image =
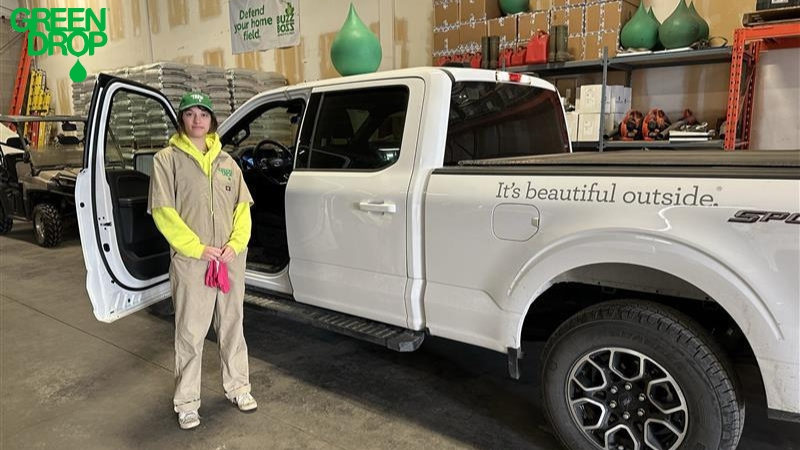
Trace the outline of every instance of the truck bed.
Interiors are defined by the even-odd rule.
[[[437,169],[434,174],[460,174],[569,175],[640,176],[739,178],[800,179],[800,150],[752,151],[725,152],[709,150],[695,151],[656,151],[594,152],[462,161],[460,166]]]

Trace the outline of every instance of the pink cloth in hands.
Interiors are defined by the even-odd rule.
[[[205,282],[206,286],[212,287],[216,287],[217,269],[217,260],[210,260],[208,266],[205,276]]]
[[[230,290],[230,284],[228,276],[228,272],[226,264],[220,261],[212,260],[209,263],[205,276],[205,282],[206,286],[219,288],[224,293],[228,293]]]
[[[217,285],[223,293],[228,293],[230,289],[230,283],[229,283],[227,266],[224,262],[220,262],[217,270],[216,279]]]

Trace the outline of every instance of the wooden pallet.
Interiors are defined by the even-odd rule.
[[[789,22],[800,20],[800,6],[770,9],[745,13],[742,20],[743,26],[748,27],[766,24]]]

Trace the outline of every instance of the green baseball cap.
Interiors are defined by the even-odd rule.
[[[179,106],[178,111],[181,112],[191,107],[196,106],[201,106],[208,110],[209,112],[214,113],[213,105],[209,96],[203,93],[199,92],[191,92],[183,95],[181,98]]]

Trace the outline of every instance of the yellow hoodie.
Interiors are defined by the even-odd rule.
[[[153,209],[151,213],[158,229],[165,236],[171,247],[184,256],[200,259],[206,246],[202,243],[197,235],[181,218],[177,210],[171,207],[159,207]],[[203,172],[209,178],[209,188],[211,188],[212,172],[212,164],[221,151],[221,143],[218,133],[211,133],[206,136],[206,145],[208,150],[204,155],[184,133],[177,133],[170,138],[170,145],[185,152],[198,162]],[[237,203],[234,213],[232,232],[226,244],[232,248],[237,255],[245,249],[250,238],[251,228],[250,203],[246,202]],[[210,213],[213,214],[213,204]]]

